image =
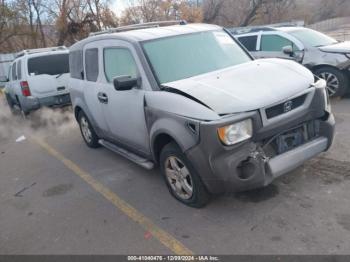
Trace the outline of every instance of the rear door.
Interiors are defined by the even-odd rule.
[[[14,84],[13,88],[15,93],[22,95],[21,81],[23,80],[22,60],[23,59],[18,59],[16,62],[16,80],[13,82]]]
[[[14,62],[11,67],[10,72],[9,92],[10,96],[11,94],[12,99],[16,100],[16,95],[19,96],[21,95],[21,90],[19,84],[17,80],[17,64],[18,63]]]
[[[40,98],[59,95],[68,93],[69,65],[69,57],[68,52],[63,53],[53,52],[51,54],[39,55],[33,56],[28,58],[27,67],[28,81],[31,92],[33,96]]]
[[[105,135],[107,135],[109,129],[103,112],[103,106],[99,100],[100,93],[104,92],[103,91],[103,87],[99,82],[101,81],[100,64],[99,59],[100,61],[101,52],[99,49],[99,42],[93,42],[84,46],[83,52],[84,60],[83,58],[84,68],[84,85],[83,90],[85,102],[89,111],[90,115],[93,119],[92,119],[99,131]]]

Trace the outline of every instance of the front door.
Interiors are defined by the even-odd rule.
[[[127,42],[116,40],[105,40],[99,43],[102,53],[102,59],[104,79],[103,88],[103,95],[107,97],[108,102],[103,105],[103,111],[109,128],[109,132],[112,139],[147,155],[150,154],[148,130],[146,124],[144,105],[144,100],[145,92],[150,92],[150,87],[137,55],[133,47]],[[141,77],[141,88],[136,87],[130,90],[122,91],[115,90],[113,83],[113,79],[120,76]]]
[[[290,40],[280,35],[274,34],[262,34],[261,37],[260,46],[260,50],[254,56],[257,58],[279,58],[293,60],[299,60],[300,54],[300,50],[297,45]],[[291,46],[293,49],[294,54],[293,55],[287,54],[283,52],[283,48],[287,46]],[[300,62],[302,61],[297,61]]]

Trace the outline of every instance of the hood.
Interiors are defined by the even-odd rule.
[[[180,91],[198,100],[219,114],[227,114],[251,111],[277,103],[297,94],[310,87],[314,80],[313,74],[304,67],[295,62],[282,59],[264,59],[252,61],[247,63],[197,76],[164,84],[164,86]]]
[[[325,52],[340,53],[350,53],[350,41],[345,41],[347,42],[343,42],[331,45],[320,47],[319,48],[320,50]]]

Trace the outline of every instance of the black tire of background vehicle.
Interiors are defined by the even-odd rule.
[[[192,166],[190,162],[176,143],[172,142],[165,146],[161,151],[160,156],[160,167],[163,177],[168,188],[172,196],[181,202],[191,207],[197,208],[201,208],[208,204],[210,200],[210,195],[197,172]],[[189,172],[192,180],[193,185],[193,193],[191,198],[187,200],[182,199],[175,193],[170,185],[165,172],[165,166],[167,160],[169,156],[173,156],[181,160],[181,162],[185,165]]]
[[[5,94],[6,99],[10,109],[13,114],[14,112],[14,101],[13,103],[12,98],[8,95],[10,94]]]
[[[89,120],[83,111],[80,111],[78,115],[78,120],[81,133],[82,136],[84,140],[88,147],[93,148],[100,148],[99,139],[92,126]],[[88,142],[84,136],[82,128],[82,118],[85,118],[88,124],[88,127],[91,133],[91,140],[89,141]]]
[[[330,97],[341,97],[345,95],[350,89],[349,84],[349,79],[347,75],[343,72],[335,68],[327,66],[324,66],[314,71],[314,74],[318,76],[319,76],[323,73],[328,73],[332,74],[337,77],[337,78],[339,82],[339,87],[336,93],[332,95],[329,92]]]
[[[26,111],[23,110],[21,105],[19,102],[20,113],[23,118],[26,119],[30,112]]]
[[[22,108],[22,106],[17,96],[16,95],[16,99],[17,103],[13,103],[13,105],[17,105],[19,110],[20,110],[19,112],[15,110],[14,109],[13,113],[18,114],[19,114],[25,119],[26,119],[30,112],[26,111],[25,112]]]

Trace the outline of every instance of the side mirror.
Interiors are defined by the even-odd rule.
[[[284,47],[283,47],[282,51],[284,52],[282,53],[289,55],[293,55],[294,54],[293,47],[289,45]]]
[[[133,78],[130,76],[121,76],[113,79],[113,82],[115,90],[119,91],[123,91],[130,90],[135,87],[140,87],[141,78]]]
[[[10,80],[6,77],[8,76],[0,76],[0,82],[7,82]]]

